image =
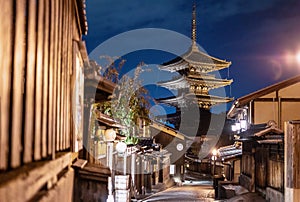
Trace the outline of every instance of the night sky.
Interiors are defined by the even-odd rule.
[[[295,56],[300,50],[300,0],[254,0],[250,1],[242,0],[196,0],[197,10],[197,41],[208,54],[232,62],[231,68],[220,73],[223,78],[231,77],[234,81],[230,88],[226,88],[227,96],[236,99],[267,86],[300,74],[300,60],[298,64]],[[96,47],[105,41],[121,33],[142,28],[162,28],[177,32],[190,38],[192,7],[194,1],[180,0],[164,0],[160,1],[136,0],[123,1],[119,0],[87,0],[88,35],[84,37],[90,54]],[[127,69],[138,64],[141,60],[148,64],[160,64],[174,58],[172,54],[162,54],[157,51],[138,51],[123,56],[127,61]]]

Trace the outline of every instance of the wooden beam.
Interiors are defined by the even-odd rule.
[[[62,1],[58,1],[58,23],[57,48],[57,73],[57,86],[56,105],[56,147],[56,151],[60,151],[61,149],[61,119],[60,115],[61,105],[60,107],[61,99],[61,53],[62,33],[62,16]]]
[[[42,93],[43,87],[43,68],[44,46],[44,16],[45,18],[44,11],[44,2],[45,1],[42,0],[38,1],[38,12],[37,39],[37,56],[36,71],[35,102],[35,119],[34,152],[34,160],[40,160],[41,158],[41,149],[42,145],[41,140],[42,128],[41,123],[42,125],[42,101],[43,91]]]
[[[54,92],[54,49],[55,29],[55,25],[54,21],[55,17],[55,2],[54,0],[49,2],[50,6],[50,11],[49,34],[50,34],[49,39],[49,47],[49,97],[49,101],[48,106],[49,104],[48,113],[48,139],[47,137],[48,146],[47,151],[48,155],[52,155],[52,159],[53,157],[53,152],[54,154],[53,147],[53,138],[54,130],[53,123],[54,125],[53,114],[53,108],[54,102],[53,104],[54,98],[53,100]]]
[[[57,92],[58,84],[57,86],[58,80],[57,78],[58,72],[57,68],[58,64],[58,23],[59,7],[58,0],[53,0],[54,2],[54,13],[53,11],[54,19],[54,40],[51,42],[54,43],[54,64],[53,69],[54,73],[53,78],[53,103],[53,109],[52,113],[53,119],[53,134],[52,151],[53,149],[52,157],[55,158],[55,153],[57,150],[57,146],[56,148],[58,137],[57,139],[58,134],[57,127]]]
[[[252,101],[257,102],[277,102],[279,101],[279,97],[275,98],[258,98]],[[300,102],[300,98],[287,98],[284,97],[280,98],[281,102]]]
[[[300,197],[300,166],[299,168],[300,162],[300,146],[299,148],[300,142],[300,121],[287,121],[289,122],[285,122],[285,128],[284,157],[284,165],[285,181],[284,179],[285,185],[285,201],[293,202],[294,201],[298,201]]]
[[[56,159],[51,161],[36,162],[26,165],[19,169],[17,169],[8,173],[1,174],[0,191],[0,195],[1,201],[29,201],[42,187],[46,185],[48,181],[57,176],[62,170],[70,165],[72,160],[71,153],[64,153]],[[22,196],[22,198],[19,197]]]
[[[169,135],[180,139],[183,140],[185,140],[185,136],[177,132],[173,129],[170,128],[163,125],[158,124],[153,122],[150,126]]]
[[[1,41],[0,46],[0,67],[1,65],[0,73],[1,77],[0,84],[0,170],[4,170],[7,168],[8,164],[9,134],[10,135],[9,131],[10,117],[11,116],[10,112],[11,102],[10,98],[11,92],[11,82],[12,60],[12,45],[13,39],[12,30],[13,21],[12,23],[13,18],[7,16],[13,16],[13,1],[2,1],[1,6],[2,9],[0,13],[0,37]]]
[[[36,12],[37,8],[36,7],[36,0],[29,0],[28,5],[29,5],[28,10],[28,18],[27,27],[28,31],[27,44],[27,57],[26,80],[25,103],[25,118],[24,122],[25,126],[24,133],[24,146],[23,163],[27,163],[32,161],[32,152],[33,138],[35,114],[34,99],[35,84],[35,80],[36,46],[36,23],[37,19]]]
[[[62,9],[63,9],[62,15],[63,25],[62,23],[63,29],[62,27],[63,32],[62,43],[62,84],[62,90],[61,95],[62,93],[61,106],[61,117],[65,117],[63,118],[62,119],[62,126],[61,130],[62,136],[62,148],[65,149],[66,149],[65,142],[66,133],[65,132],[65,126],[66,120],[65,111],[66,105],[65,107],[66,93],[66,56],[67,52],[66,45],[66,40],[65,40],[67,37],[66,32],[67,34],[66,26],[67,20],[66,15],[67,17],[67,2],[65,2]]]
[[[71,124],[70,124],[72,120],[71,117],[71,103],[70,82],[70,69],[72,65],[72,60],[71,62],[72,54],[72,44],[71,25],[72,27],[71,15],[72,11],[71,6],[71,1],[69,0],[67,2],[68,7],[67,16],[67,30],[66,28],[67,36],[67,53],[66,77],[66,118],[67,116],[66,125],[66,147],[68,148],[70,147],[70,143],[71,129],[70,131]]]
[[[81,159],[77,159],[72,165],[72,167],[77,168],[83,169],[87,163],[87,160]]]
[[[76,201],[73,197],[74,177],[74,170],[70,168],[71,169],[68,169],[66,173],[60,178],[55,187],[47,192],[44,192],[43,196],[39,199],[40,202],[57,201]]]
[[[50,2],[46,0],[45,3],[44,9],[45,15],[45,22],[44,20],[45,25],[44,32],[44,48],[43,75],[43,98],[42,119],[42,157],[46,157],[47,155],[47,143],[48,137],[46,136],[49,136],[48,130],[49,122],[48,124],[49,105],[49,101],[48,103],[49,97],[49,59],[50,53],[49,55],[50,47],[50,40],[49,42],[50,36],[50,23],[49,25],[50,17]]]
[[[10,163],[12,168],[20,166],[21,162],[21,153],[22,147],[21,142],[22,136],[23,114],[23,108],[24,78],[25,56],[25,50],[26,44],[25,37],[26,29],[25,31],[26,20],[25,16],[26,16],[26,0],[19,0],[15,1],[16,5],[15,16],[16,14],[15,25],[14,53],[13,72],[13,78],[12,83],[13,89],[12,94],[12,117],[11,121],[12,126],[11,141],[11,158]]]

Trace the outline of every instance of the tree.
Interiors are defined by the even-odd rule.
[[[113,118],[126,127],[120,131],[124,136],[130,137],[135,134],[135,129],[138,124],[139,120],[145,120],[146,124],[150,123],[149,115],[151,106],[149,99],[152,99],[148,95],[148,91],[144,88],[143,88],[141,79],[139,78],[141,73],[146,70],[141,67],[145,64],[141,63],[135,68],[133,79],[127,75],[122,76],[120,80],[118,79],[114,80],[118,82],[116,88],[113,93],[111,101],[107,102],[101,103],[102,112],[113,117]],[[121,60],[122,66],[123,66],[125,60]],[[109,76],[115,78],[110,72]]]

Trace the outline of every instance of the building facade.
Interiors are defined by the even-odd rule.
[[[85,46],[81,36],[87,32],[84,1],[80,0],[50,1],[21,0],[15,1],[1,1],[2,11],[0,15],[0,63],[1,68],[0,91],[0,160],[0,195],[1,201],[12,201],[47,200],[57,201],[58,200],[72,201],[74,172],[70,165],[82,147],[83,125],[83,71],[87,57]]]
[[[280,129],[283,129],[285,121],[292,120],[296,120],[300,119],[300,75],[294,77],[259,90],[250,94],[240,98],[235,101],[227,115],[228,119],[235,119],[239,123],[241,123],[241,120],[246,120],[248,124],[257,124],[266,123],[271,120],[271,121],[275,121]]]

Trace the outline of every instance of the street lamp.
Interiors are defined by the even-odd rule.
[[[215,171],[217,156],[217,150],[215,149],[213,149],[212,154],[213,166],[213,170],[212,174],[215,175]]]
[[[127,147],[126,143],[122,142],[118,142],[116,146],[116,150],[118,154],[118,156],[122,158],[123,164],[124,165],[121,165],[119,164],[120,168],[119,168],[120,170],[123,166],[123,174],[126,175],[126,168],[127,170],[126,166],[127,156],[126,150],[127,152]],[[120,162],[117,161],[117,164],[120,163]]]

